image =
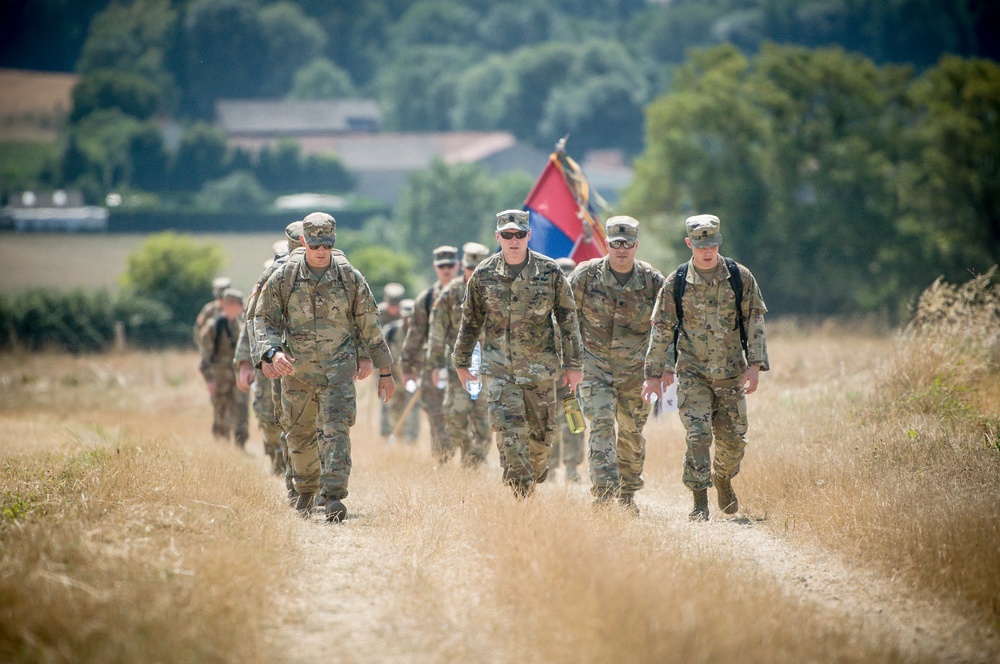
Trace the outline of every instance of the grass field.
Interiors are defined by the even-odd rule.
[[[78,79],[77,75],[71,74],[4,69],[0,70],[0,140],[53,142],[56,138],[59,130],[72,105],[71,91]]]
[[[6,267],[0,276],[0,292],[16,293],[38,287],[64,289],[77,288],[118,290],[120,276],[125,272],[128,255],[143,243],[148,236],[137,234],[59,234],[37,233],[1,233],[0,238],[0,263]],[[221,246],[228,259],[221,272],[232,278],[234,286],[248,293],[262,272],[264,262],[273,256],[272,245],[284,235],[280,231],[273,234],[199,234],[191,236],[198,242],[212,242]]]

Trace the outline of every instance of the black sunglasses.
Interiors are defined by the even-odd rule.
[[[634,247],[637,241],[618,240],[614,240],[609,242],[609,246],[612,248],[617,249],[621,248],[630,249]]]
[[[501,231],[499,233],[500,237],[506,240],[510,240],[515,238],[520,239],[524,239],[527,235],[527,231]]]
[[[309,244],[309,248],[314,250],[319,249],[324,249],[328,250],[332,249],[334,245],[330,244],[323,243],[321,244]]]

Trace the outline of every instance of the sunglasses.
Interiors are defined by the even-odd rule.
[[[506,240],[510,240],[515,238],[520,239],[524,239],[527,235],[527,231],[501,231],[499,233],[500,237]]]
[[[321,249],[330,250],[333,248],[333,244],[321,243],[323,244],[309,244],[309,248],[314,250]]]
[[[637,241],[615,240],[608,243],[610,247],[616,249],[624,248],[626,249],[630,249],[634,247]]]

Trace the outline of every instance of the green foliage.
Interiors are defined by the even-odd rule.
[[[114,307],[113,301],[105,290],[92,293],[80,289],[67,292],[44,290],[34,290],[12,297],[0,296],[0,347],[18,347],[33,351],[54,348],[66,350],[73,353],[99,351],[107,348],[113,339]]]
[[[270,200],[270,196],[250,171],[236,171],[219,180],[206,183],[195,198],[196,206],[202,210],[218,212],[229,211],[239,212],[256,210],[267,206]]]
[[[0,196],[5,196],[13,191],[36,188],[43,183],[51,184],[52,171],[58,159],[58,147],[45,142],[23,141],[0,141]]]
[[[326,58],[316,58],[296,71],[294,75],[291,88],[286,97],[290,99],[306,100],[311,99],[331,99],[348,98],[356,96],[356,89],[348,73]]]
[[[173,161],[169,181],[172,189],[182,191],[197,191],[205,182],[221,178],[228,172],[230,153],[225,135],[219,130],[205,123],[197,123],[184,133]]]
[[[212,298],[211,282],[224,262],[224,254],[221,247],[213,243],[200,243],[189,237],[167,232],[150,236],[145,242],[128,257],[126,271],[121,281],[132,295],[164,304],[171,313],[173,321],[185,327],[185,333],[189,334],[190,321],[194,320],[202,305]]]
[[[385,69],[379,82],[380,98],[385,128],[399,131],[414,130],[450,130],[449,113],[456,101],[456,91],[461,71],[466,64],[476,59],[473,50],[451,46],[417,46],[403,51],[395,61]]]
[[[144,120],[152,116],[162,106],[162,95],[160,90],[149,80],[139,75],[117,70],[98,69],[84,75],[73,91],[73,109],[70,116],[70,122],[76,122],[94,112],[102,110],[117,110],[129,116]]]
[[[412,293],[414,285],[412,274],[414,265],[413,259],[405,253],[382,246],[371,245],[366,243],[359,248],[345,252],[349,260],[365,277],[378,301],[386,283],[395,282],[401,283]]]
[[[284,1],[265,6],[260,10],[259,19],[264,40],[264,45],[267,50],[268,62],[262,73],[264,79],[257,91],[258,95],[279,96],[286,94],[292,84],[293,77],[298,70],[307,63],[312,62],[322,54],[326,40],[326,36],[318,22],[304,14],[299,6],[290,2]]]

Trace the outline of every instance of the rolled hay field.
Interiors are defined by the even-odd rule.
[[[269,475],[257,435],[245,453],[209,437],[210,411],[193,352],[76,356],[53,354],[8,356],[0,377],[0,661],[577,662],[869,662],[995,661],[1000,655],[1000,542],[996,358],[977,345],[977,362],[961,362],[954,333],[896,333],[849,325],[806,326],[779,320],[771,325],[771,370],[750,400],[750,446],[736,486],[743,507],[733,518],[714,510],[709,524],[689,524],[690,495],[680,483],[684,433],[674,413],[647,423],[648,454],[639,516],[591,507],[587,484],[566,484],[559,471],[522,503],[503,488],[495,450],[479,472],[431,461],[426,421],[418,445],[387,447],[378,435],[378,410],[370,380],[360,384],[348,522],[335,526],[294,516],[284,501],[282,481]]]

